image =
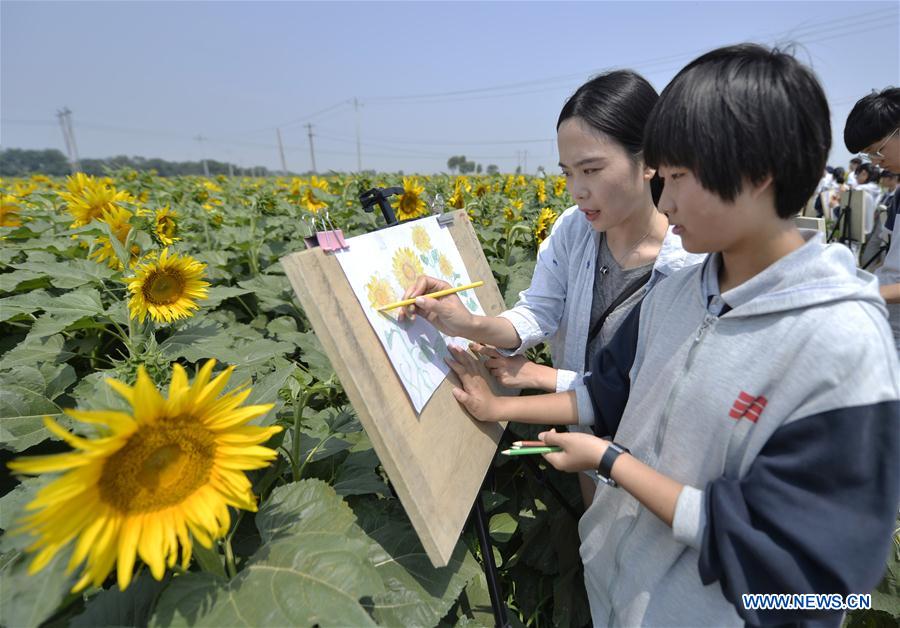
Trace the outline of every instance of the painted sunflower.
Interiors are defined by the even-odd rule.
[[[393,271],[396,278],[401,287],[405,290],[415,283],[416,278],[424,273],[423,268],[415,252],[411,249],[406,247],[402,247],[395,252],[392,261]]]
[[[429,235],[425,228],[421,226],[417,226],[412,229],[412,235],[411,235],[413,243],[418,250],[422,252],[429,251],[432,247]]]
[[[396,301],[393,289],[387,280],[377,275],[373,275],[365,286],[369,302],[372,308],[375,309]]]

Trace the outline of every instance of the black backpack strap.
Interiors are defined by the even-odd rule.
[[[590,328],[585,349],[585,364],[584,369],[586,373],[589,366],[589,349],[593,341],[599,333],[608,316],[623,303],[648,282],[652,274],[652,270],[639,277],[625,288],[595,322]]]

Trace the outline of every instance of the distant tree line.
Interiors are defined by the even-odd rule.
[[[71,174],[71,168],[65,155],[57,149],[33,150],[11,148],[0,151],[0,176],[13,177],[35,174],[43,174],[51,176],[63,176]],[[128,168],[138,171],[155,170],[160,176],[201,175],[205,174],[203,161],[192,161],[176,162],[157,158],[129,157],[124,155],[103,159],[80,159],[81,172],[92,175],[103,175],[109,170]],[[267,176],[277,174],[261,166],[250,168],[242,168],[232,164],[207,159],[206,164],[210,175],[229,174],[239,175],[252,174],[259,176]]]
[[[500,171],[497,165],[489,164],[485,170],[482,165],[475,162],[467,160],[464,155],[450,157],[447,162],[448,169],[452,172],[457,171],[461,174],[475,173],[480,174],[484,171],[488,174],[494,174]]]

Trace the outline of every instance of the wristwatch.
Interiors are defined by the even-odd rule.
[[[630,450],[617,443],[610,441],[608,446],[601,459],[597,469],[599,479],[608,485],[614,487],[618,486],[611,476],[611,471],[614,463],[619,456],[624,453],[630,453]]]

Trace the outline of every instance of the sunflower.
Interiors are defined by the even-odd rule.
[[[105,210],[99,220],[108,224],[112,232],[118,241],[124,245],[132,228],[130,222],[133,214],[126,209],[116,206]],[[108,236],[98,236],[96,240],[100,247],[91,253],[90,257],[99,262],[105,261],[109,267],[115,270],[122,270],[122,265]],[[139,253],[141,248],[134,244],[131,248],[131,261],[133,261]]]
[[[384,306],[396,300],[393,289],[387,280],[374,274],[366,285],[366,289],[370,305],[374,309]]]
[[[206,265],[195,260],[189,256],[170,255],[167,247],[159,255],[158,259],[151,258],[136,267],[136,276],[126,280],[129,290],[132,294],[128,304],[131,318],[138,317],[142,323],[147,314],[156,322],[171,321],[193,315],[192,310],[200,309],[195,300],[207,298],[207,289],[209,283],[201,279]]]
[[[175,220],[177,213],[173,211],[167,205],[155,211],[154,228],[154,232],[161,243],[165,246],[171,245],[174,241],[180,239],[175,237],[177,226]]]
[[[566,182],[564,177],[559,176],[554,178],[554,195],[558,197],[563,195],[566,190]]]
[[[504,182],[503,187],[503,193],[508,196],[512,195],[514,190],[515,182],[515,177],[512,175],[507,175]]]
[[[420,197],[424,192],[424,186],[420,185],[416,177],[403,177],[403,187],[404,191],[397,203],[397,219],[404,220],[414,218],[426,212],[426,202]]]
[[[539,246],[548,235],[551,227],[559,215],[547,207],[546,207],[541,210],[534,232],[536,243]]]
[[[119,589],[125,590],[132,578],[135,559],[139,556],[149,567],[154,578],[161,581],[166,569],[174,566],[180,550],[182,568],[187,569],[195,541],[208,548],[230,528],[229,506],[256,511],[256,500],[244,471],[266,467],[278,453],[261,445],[282,428],[249,426],[245,423],[270,411],[272,404],[239,407],[252,391],[248,388],[222,393],[234,368],[230,367],[210,381],[215,360],[208,360],[199,371],[191,385],[182,366],[174,365],[167,399],[162,396],[141,365],[134,387],[110,378],[106,382],[131,405],[131,412],[104,410],[66,410],[67,415],[82,422],[101,426],[101,436],[91,439],[73,435],[47,416],[43,421],[47,429],[77,450],[68,453],[20,458],[7,465],[14,472],[33,475],[63,471],[63,475],[41,489],[28,507],[16,531],[30,533],[37,538],[27,549],[37,553],[28,570],[33,574],[48,564],[57,552],[74,540],[75,548],[68,566],[69,572],[85,564],[72,592],[102,584],[116,563]]]
[[[438,265],[440,271],[445,277],[450,278],[455,274],[455,271],[452,264],[448,258],[442,252],[439,256]]]
[[[301,196],[300,203],[303,206],[309,211],[316,214],[320,209],[324,209],[328,205],[324,201],[316,197],[314,189],[312,186],[307,186],[304,190]]]
[[[313,174],[310,178],[309,185],[310,187],[318,189],[326,193],[330,193],[329,185],[328,181]]]
[[[412,235],[411,235],[413,243],[419,251],[424,252],[432,248],[432,244],[428,233],[424,227],[420,226],[415,226],[412,230]]]
[[[19,215],[21,208],[18,203],[18,199],[13,195],[3,193],[0,197],[0,227],[16,227],[21,225],[21,219]]]
[[[222,189],[212,181],[207,179],[202,182],[203,187],[207,190],[212,193],[221,193]]]
[[[126,191],[119,191],[106,179],[97,180],[82,173],[77,173],[66,180],[68,192],[60,192],[59,195],[66,201],[68,210],[72,214],[74,221],[70,227],[74,228],[89,224],[92,220],[101,218],[105,210],[111,210],[118,207],[118,203],[130,201],[131,197]]]
[[[546,184],[544,179],[537,179],[536,183],[535,194],[536,199],[538,203],[542,204],[546,202],[547,197],[546,190]]]
[[[38,186],[35,182],[16,181],[13,186],[13,195],[23,198],[29,195],[33,192],[37,190]]]
[[[423,268],[414,251],[409,248],[404,247],[397,250],[393,257],[393,271],[398,282],[404,290],[414,284],[417,277],[423,274]]]
[[[467,177],[463,176],[457,176],[454,185],[454,191],[449,200],[450,205],[455,208],[460,209],[464,207],[465,203],[465,192],[471,193],[472,187]]]
[[[474,191],[474,195],[480,198],[488,194],[491,190],[491,186],[489,182],[485,181],[479,181],[476,186]]]
[[[511,221],[516,219],[524,206],[524,202],[520,199],[510,199],[509,205],[504,208],[504,215],[507,220]]]

